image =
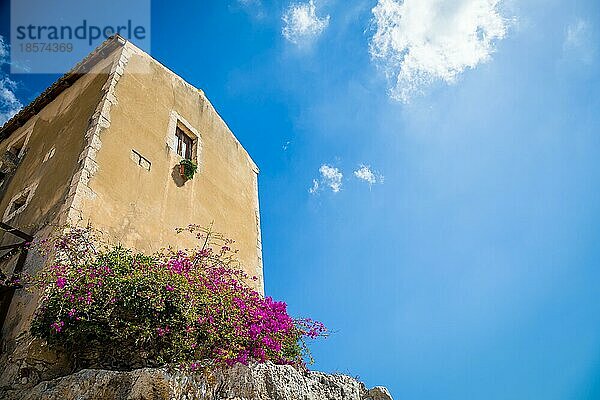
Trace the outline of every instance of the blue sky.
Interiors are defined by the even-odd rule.
[[[369,385],[387,385],[396,399],[600,399],[600,247],[597,242],[600,235],[600,5],[593,1],[519,0],[405,0],[270,2],[266,0],[152,2],[152,55],[195,86],[202,88],[260,167],[260,195],[267,294],[287,302],[292,314],[320,319],[336,333],[314,345],[315,369],[357,375]],[[49,75],[4,75],[2,112],[29,102],[57,77]],[[8,7],[2,4],[2,36],[8,36]],[[6,91],[15,94],[17,103],[12,102]]]

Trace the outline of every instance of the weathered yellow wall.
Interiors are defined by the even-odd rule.
[[[79,166],[79,158],[85,144],[84,136],[90,119],[100,100],[103,86],[107,78],[107,73],[110,69],[110,58],[95,67],[94,74],[86,75],[77,80],[72,86],[66,89],[23,126],[14,131],[9,137],[0,143],[0,154],[4,154],[5,150],[22,133],[32,131],[26,146],[26,151],[17,168],[12,179],[6,183],[0,203],[0,217],[2,216],[11,199],[25,187],[37,183],[37,188],[28,205],[22,212],[6,222],[12,226],[38,237],[43,236],[55,228],[64,212],[64,205],[72,184],[72,178]],[[38,305],[38,294],[18,289],[13,298],[2,333],[2,351],[0,359],[0,386],[13,382],[17,379],[28,381],[34,379],[34,376],[20,377],[25,370],[34,370],[33,365],[37,365],[37,380],[52,375],[52,365],[57,364],[56,354],[47,352],[43,347],[33,345],[28,333],[29,325],[34,312]],[[24,269],[29,273],[35,272],[45,263],[31,251]],[[14,243],[22,241],[9,234],[3,234],[1,244]],[[44,162],[45,155],[54,147],[54,155]],[[38,367],[45,364],[45,368]]]
[[[56,218],[62,207],[70,187],[72,177],[77,169],[78,159],[84,147],[84,135],[90,119],[101,97],[101,89],[107,77],[106,73],[83,76],[74,85],[64,91],[38,114],[17,130],[7,139],[0,143],[0,154],[4,154],[7,147],[22,133],[34,127],[26,147],[26,152],[19,164],[0,201],[0,217],[3,213],[13,196],[29,185],[39,183],[28,206],[7,223],[29,233],[33,234],[43,227],[56,222]],[[43,162],[45,156],[53,147],[55,151],[53,157]]]
[[[259,242],[257,179],[258,169],[200,90],[194,88],[145,54],[131,55],[122,77],[117,82],[115,94],[118,103],[110,108],[110,126],[101,133],[101,148],[97,155],[98,171],[90,178],[89,187],[96,195],[85,200],[82,208],[84,220],[126,244],[142,251],[154,251],[169,244],[181,248],[195,245],[191,236],[176,235],[174,229],[192,223],[207,226],[214,220],[214,230],[236,240],[235,247],[243,267],[250,276],[257,276],[258,280],[253,285],[262,292],[263,284]],[[167,146],[170,115],[173,110],[182,116],[200,135],[198,172],[194,178],[184,183],[175,169],[181,158]],[[130,157],[132,148],[152,163],[149,171],[135,164]],[[147,71],[138,74],[134,71]]]

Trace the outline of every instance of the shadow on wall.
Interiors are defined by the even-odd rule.
[[[180,168],[179,164],[177,164],[173,167],[172,171],[171,176],[177,187],[182,187],[185,185],[186,179],[182,176],[180,172]]]

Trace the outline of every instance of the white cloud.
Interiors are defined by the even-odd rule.
[[[592,64],[595,54],[595,50],[592,25],[587,20],[579,18],[567,27],[563,47],[563,51],[566,58],[576,58],[587,64]]]
[[[341,190],[343,174],[338,170],[340,169],[323,164],[319,170],[326,184],[330,187],[332,191],[337,193]]]
[[[22,103],[18,100],[15,94],[17,83],[9,78],[6,74],[0,72],[0,127],[14,115],[23,107]],[[4,43],[4,38],[0,35],[0,66],[4,64],[8,63],[8,54],[9,56],[8,46]]]
[[[343,176],[342,172],[337,168],[323,163],[319,169],[320,175],[321,175],[319,180],[313,178],[313,184],[311,188],[309,188],[309,193],[314,194],[323,188],[323,186],[328,187],[332,192],[336,193],[340,191],[342,186],[342,182]]]
[[[314,0],[310,0],[306,3],[294,3],[289,6],[282,17],[283,23],[282,34],[286,39],[295,44],[299,44],[303,42],[309,42],[321,34],[328,25],[330,17],[329,15],[321,18],[317,16]]]
[[[437,81],[453,83],[462,72],[490,59],[496,41],[505,37],[509,20],[503,17],[499,10],[500,0],[378,0],[377,5],[372,9],[375,32],[370,43],[370,56],[382,65],[391,81],[390,96],[407,103],[413,95],[423,92],[424,88]]]
[[[371,167],[367,165],[361,164],[358,169],[353,172],[355,177],[368,183],[371,185],[378,183],[384,183],[384,176],[376,172],[374,173],[371,169]]]
[[[16,82],[15,82],[6,76],[3,76],[0,80],[0,125],[4,124],[7,121],[19,111],[20,111],[23,105],[16,97],[14,91],[16,88]]]
[[[319,181],[315,179],[313,179],[313,185],[309,189],[309,193],[314,194],[318,191],[320,184],[319,186]]]
[[[587,36],[590,28],[588,22],[582,19],[577,19],[574,23],[568,26],[565,38],[564,46],[565,48],[578,47],[582,45],[585,41]]]
[[[5,44],[4,39],[1,35],[0,37],[0,65],[6,63],[9,57],[8,46]]]
[[[262,0],[237,0],[237,4],[249,15],[254,18],[260,20],[266,17],[265,11],[263,5]]]

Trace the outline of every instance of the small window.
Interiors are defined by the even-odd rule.
[[[17,212],[27,204],[27,201],[30,193],[29,190],[27,190],[21,193],[20,193],[18,197],[13,200],[10,205],[9,212],[11,214],[13,214]]]
[[[199,166],[202,162],[201,158],[202,150],[202,138],[199,132],[182,116],[175,111],[171,111],[167,128],[166,143],[168,149],[175,162],[179,164],[180,158],[191,160]]]
[[[38,185],[38,183],[34,183],[17,194],[10,200],[8,206],[5,210],[2,220],[5,223],[13,218],[25,210],[29,204],[33,196]]]
[[[13,158],[17,162],[23,155],[25,147],[28,141],[29,137],[28,135],[23,135],[17,139],[17,140],[10,144],[7,150],[7,156]]]
[[[193,144],[194,140],[178,126],[176,129],[177,146],[176,150],[178,155],[186,159],[192,159],[193,153]]]
[[[151,162],[137,151],[133,149],[132,148],[131,155],[131,159],[137,164],[148,171],[150,171],[151,167]]]

